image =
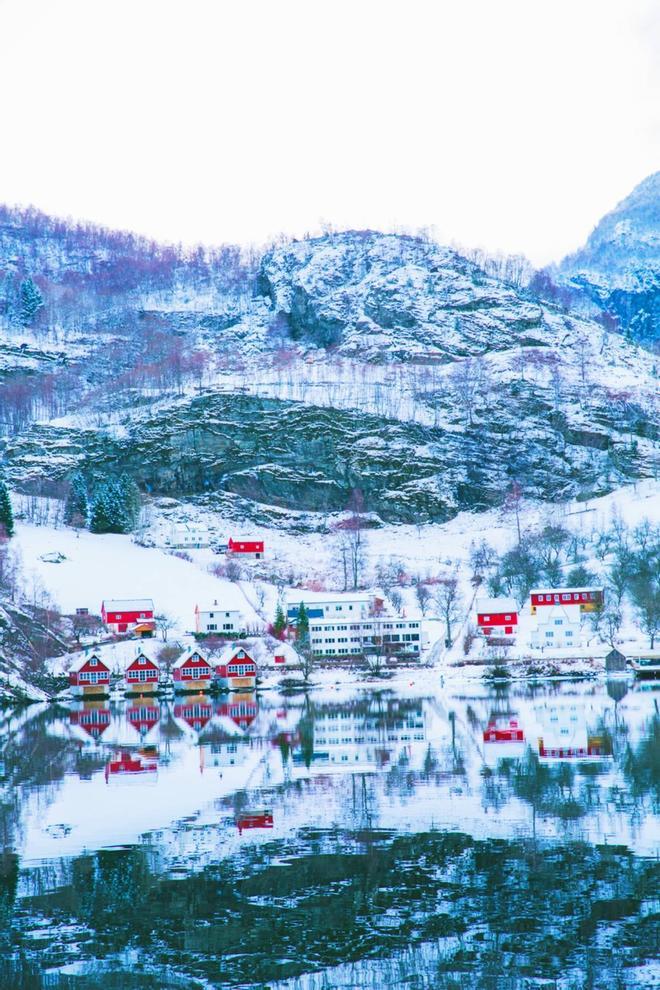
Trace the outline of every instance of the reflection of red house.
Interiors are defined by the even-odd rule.
[[[598,736],[587,737],[587,746],[568,746],[564,747],[556,746],[546,747],[542,738],[539,738],[539,757],[547,759],[555,759],[559,760],[564,759],[575,760],[598,757],[607,757],[611,755],[611,751],[603,738]]]
[[[524,741],[524,732],[515,719],[510,719],[506,721],[501,719],[491,719],[487,727],[483,733],[483,742],[520,742]]]
[[[246,729],[254,720],[258,712],[258,703],[254,695],[246,694],[248,695],[236,695],[229,701],[224,702],[217,707],[217,714],[221,716],[227,716],[242,729]]]
[[[158,705],[150,704],[132,705],[126,709],[126,717],[130,724],[142,735],[148,733],[158,722],[160,718],[160,709]]]
[[[78,726],[94,739],[98,739],[109,726],[111,719],[111,713],[108,708],[92,707],[86,707],[79,710],[74,710],[70,711],[69,718],[70,724]]]
[[[176,704],[174,707],[174,714],[175,718],[183,719],[190,727],[196,731],[203,729],[213,714],[213,707],[211,703],[207,701],[191,701],[187,703]]]
[[[106,765],[105,770],[105,778],[107,783],[111,776],[132,775],[156,772],[158,768],[157,759],[153,756],[149,756],[139,753],[132,753],[129,751],[121,751],[114,756]]]
[[[240,835],[243,830],[252,829],[269,829],[273,828],[274,822],[272,812],[268,811],[252,814],[247,814],[236,818],[236,824]]]

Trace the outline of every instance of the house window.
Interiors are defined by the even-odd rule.
[[[573,631],[571,630],[567,630],[566,633],[566,637],[572,637],[573,635]]]
[[[217,629],[217,624],[213,623],[208,623],[207,626],[207,631],[216,631]]]
[[[144,682],[146,681],[148,676],[148,672],[145,670],[140,670],[138,673],[138,677],[139,681]]]
[[[209,615],[210,618],[214,618],[214,613],[212,612],[210,612]]]
[[[580,597],[580,595],[575,593],[573,597],[574,601],[579,601]]]
[[[146,664],[146,658],[143,656],[142,655],[139,659],[139,664],[142,665]]]
[[[552,631],[546,631],[545,635],[547,639],[548,638],[553,638],[554,636],[554,632]]]
[[[505,615],[505,622],[510,621],[511,621],[511,615]]]
[[[489,615],[485,615],[483,618],[483,621],[486,622],[490,622],[490,617]]]
[[[563,624],[563,620],[561,619],[555,619],[554,621],[554,625],[557,626],[562,626]]]
[[[569,601],[570,601],[570,594],[562,594],[562,600]]]
[[[91,658],[89,662],[90,667],[96,667],[98,663],[97,659],[95,658]]]
[[[512,634],[512,627],[510,626],[506,627],[505,628],[505,634],[509,635]]]

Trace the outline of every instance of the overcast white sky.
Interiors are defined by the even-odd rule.
[[[650,0],[129,0],[0,0],[0,199],[184,242],[262,241],[279,232],[300,234],[326,221],[341,227],[435,226],[440,239],[528,254],[537,264],[557,259],[580,244],[601,216],[660,164],[660,94],[658,61],[660,4]]]

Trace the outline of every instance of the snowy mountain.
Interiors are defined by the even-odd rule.
[[[463,509],[478,510],[500,504],[514,479],[530,498],[590,497],[652,473],[657,452],[657,380],[651,357],[597,324],[488,275],[466,258],[425,238],[355,230],[279,244],[257,256],[232,248],[186,253],[95,228],[73,228],[42,216],[5,212],[0,218],[0,283],[5,287],[0,332],[5,368],[0,367],[3,472],[17,490],[61,495],[76,468],[91,476],[127,471],[147,493],[197,500],[238,518],[277,519],[285,525],[322,526],[327,513],[344,510],[355,488],[362,490],[367,508],[385,522],[444,521]]]
[[[562,260],[558,270],[560,281],[579,290],[617,320],[622,329],[632,338],[648,343],[660,340],[660,172],[656,172],[645,179],[620,203],[599,222],[582,249]]]

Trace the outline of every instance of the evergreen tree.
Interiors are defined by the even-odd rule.
[[[108,490],[107,484],[102,483],[97,489],[93,497],[90,514],[90,530],[94,533],[99,533],[118,532],[114,527],[113,502]]]
[[[299,607],[296,628],[296,642],[303,646],[309,643],[309,619],[307,611],[303,602],[301,602]]]
[[[131,477],[126,474],[122,474],[119,479],[118,486],[118,496],[121,500],[124,520],[124,532],[129,532],[134,529],[139,519],[141,506],[141,500],[139,488]]]
[[[140,494],[136,484],[129,476],[123,475],[118,479],[107,479],[98,485],[92,503],[90,515],[90,529],[96,533],[128,533],[133,529],[139,515],[140,507]]]
[[[277,638],[281,638],[286,628],[287,622],[281,602],[278,602],[275,618],[273,625],[273,633]]]
[[[70,489],[65,506],[65,521],[68,525],[79,526],[86,526],[89,512],[89,501],[87,484],[81,473],[77,473],[72,476]]]
[[[5,483],[0,478],[0,533],[4,533],[5,536],[10,537],[14,534],[14,520],[11,502],[8,490]]]
[[[43,297],[39,289],[30,277],[21,282],[20,291],[20,302],[19,311],[20,321],[23,326],[27,326],[32,325],[39,311],[44,305]]]

